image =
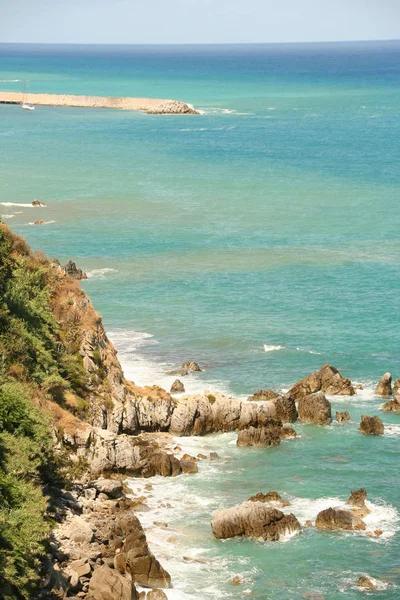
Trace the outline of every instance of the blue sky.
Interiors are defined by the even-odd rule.
[[[400,0],[0,0],[0,42],[88,43],[224,43],[265,42],[337,41],[351,40],[400,39]]]

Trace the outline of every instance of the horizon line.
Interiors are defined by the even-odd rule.
[[[379,39],[333,40],[297,41],[267,42],[143,42],[139,43],[131,42],[51,42],[36,42],[8,41],[6,42],[0,41],[0,45],[21,45],[74,46],[211,46],[266,45],[289,45],[312,44],[346,44],[392,42],[400,42],[400,38],[381,38]]]

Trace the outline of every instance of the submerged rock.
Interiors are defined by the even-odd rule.
[[[336,411],[336,421],[339,423],[349,422],[351,419],[350,415],[348,411],[344,411],[342,412]]]
[[[365,435],[384,435],[384,427],[383,423],[380,418],[376,416],[372,416],[362,415],[360,424],[358,429]]]
[[[303,397],[320,391],[332,395],[355,395],[355,390],[350,380],[342,376],[336,368],[326,363],[319,371],[316,371],[295,384],[289,391],[289,395],[293,397],[296,401]]]
[[[390,373],[386,372],[382,377],[378,383],[375,390],[375,394],[384,397],[393,395],[392,394],[392,377]]]
[[[366,526],[362,519],[356,515],[350,510],[339,508],[329,508],[318,513],[315,525],[317,529],[330,531],[339,530],[365,530]]]
[[[331,405],[330,403],[322,392],[303,396],[299,399],[298,410],[299,417],[302,421],[307,423],[330,424],[332,420],[331,415]]]
[[[226,509],[219,510],[214,513],[211,522],[212,529],[215,536],[220,539],[225,539],[240,536],[246,536],[267,541],[278,541],[286,536],[297,532],[301,530],[300,524],[296,517],[292,514],[286,515],[276,508],[269,507],[263,502],[251,502],[243,502],[241,505]]]

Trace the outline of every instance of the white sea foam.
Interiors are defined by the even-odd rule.
[[[1,202],[0,205],[3,206],[15,206],[27,208],[38,208],[29,203],[21,203],[5,202]]]
[[[317,355],[322,355],[320,354],[322,353],[311,350],[308,350],[300,347],[296,347],[296,351],[305,352],[306,352],[310,354]]]
[[[95,269],[91,270],[86,273],[88,278],[92,278],[103,279],[108,275],[106,274],[114,273],[118,273],[119,271],[113,268],[102,268],[100,269]]]
[[[0,83],[13,83],[22,81],[23,80],[15,79],[9,79],[11,80],[4,79],[0,79]]]
[[[0,216],[4,219],[9,219],[14,218],[15,214],[3,214]]]
[[[400,434],[400,425],[393,424],[389,423],[390,424],[384,424],[384,435],[387,436],[399,436]]]
[[[285,346],[275,345],[270,345],[264,344],[264,346],[263,347],[265,352],[269,352],[281,350],[286,348]]]

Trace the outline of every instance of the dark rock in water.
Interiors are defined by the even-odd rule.
[[[107,566],[103,565],[95,570],[90,581],[88,595],[86,596],[87,600],[110,600],[114,598],[118,598],[118,600],[133,600],[137,598],[137,594],[136,589],[131,579],[123,575],[118,571]]]
[[[299,399],[298,410],[299,417],[303,422],[323,424],[330,424],[332,420],[331,415],[331,405],[330,403],[322,392],[303,396]]]
[[[297,383],[289,390],[289,395],[298,400],[303,397],[320,391],[332,395],[355,395],[355,390],[350,380],[342,376],[336,368],[326,363],[320,370],[314,372]]]
[[[400,395],[398,394],[392,399],[394,400],[390,400],[381,406],[381,409],[386,412],[400,412]]]
[[[255,495],[250,497],[247,501],[250,502],[256,502],[273,503],[278,504],[282,507],[290,506],[290,503],[286,501],[275,491],[272,491],[265,494],[260,492]]]
[[[62,267],[63,270],[66,275],[74,279],[83,280],[83,279],[87,279],[87,275],[79,268],[76,265],[73,261],[69,261],[67,264]]]
[[[392,394],[392,378],[390,373],[386,372],[382,377],[378,383],[378,384],[375,390],[375,394],[384,397],[393,395]]]
[[[178,379],[176,379],[171,386],[170,391],[172,393],[184,393],[185,391],[184,384]]]
[[[358,516],[363,517],[367,516],[371,512],[367,506],[366,506],[365,502],[367,498],[367,494],[366,489],[362,488],[358,490],[352,490],[350,496],[346,502],[346,504],[352,507],[352,512]]]
[[[349,422],[351,419],[349,412],[347,411],[340,412],[336,411],[336,421],[340,423],[347,422]]]
[[[357,586],[363,589],[373,591],[377,589],[376,585],[369,577],[365,576],[360,576],[357,582]]]
[[[281,439],[292,439],[296,438],[297,434],[295,430],[291,427],[289,426],[285,426],[281,428],[280,435]]]
[[[180,463],[182,471],[182,473],[186,474],[189,473],[196,473],[198,472],[198,468],[197,461],[193,461],[189,460],[187,461],[181,460]]]
[[[201,372],[202,370],[199,365],[195,362],[191,361],[191,362],[188,361],[183,363],[181,369],[169,372],[166,374],[171,375],[185,376],[188,374],[192,372]]]
[[[281,422],[270,419],[270,423],[260,427],[250,427],[240,430],[238,434],[237,445],[241,447],[251,446],[262,447],[267,447],[280,444],[280,435],[282,423]]]
[[[362,415],[360,424],[358,429],[365,435],[384,435],[384,426],[380,418],[376,416],[371,417],[366,415]]]
[[[300,524],[296,517],[292,514],[286,515],[276,508],[269,507],[264,502],[245,502],[240,505],[226,509],[219,510],[214,513],[211,521],[211,525],[214,535],[220,539],[225,539],[240,536],[246,536],[259,539],[266,541],[277,541],[286,536],[297,532],[301,530]]]
[[[283,396],[279,395],[274,399],[275,411],[275,418],[282,420],[284,422],[288,422],[292,423],[296,421],[298,417],[298,413],[296,407],[295,400],[289,395]]]
[[[337,530],[365,530],[366,526],[362,519],[356,515],[350,510],[338,508],[329,508],[318,513],[315,525],[317,529],[330,531]]]
[[[35,199],[32,203],[32,206],[37,207],[47,207],[47,205]]]
[[[250,401],[264,401],[273,400],[279,396],[279,394],[270,389],[264,389],[257,392],[253,395],[248,397],[249,402]]]
[[[398,393],[400,396],[400,379],[396,379],[393,384],[393,393],[395,397]]]
[[[210,456],[209,454],[210,460],[216,460],[220,458],[217,452],[210,452]]]
[[[38,220],[34,222],[34,225],[40,225],[44,224],[44,221],[42,220]]]

